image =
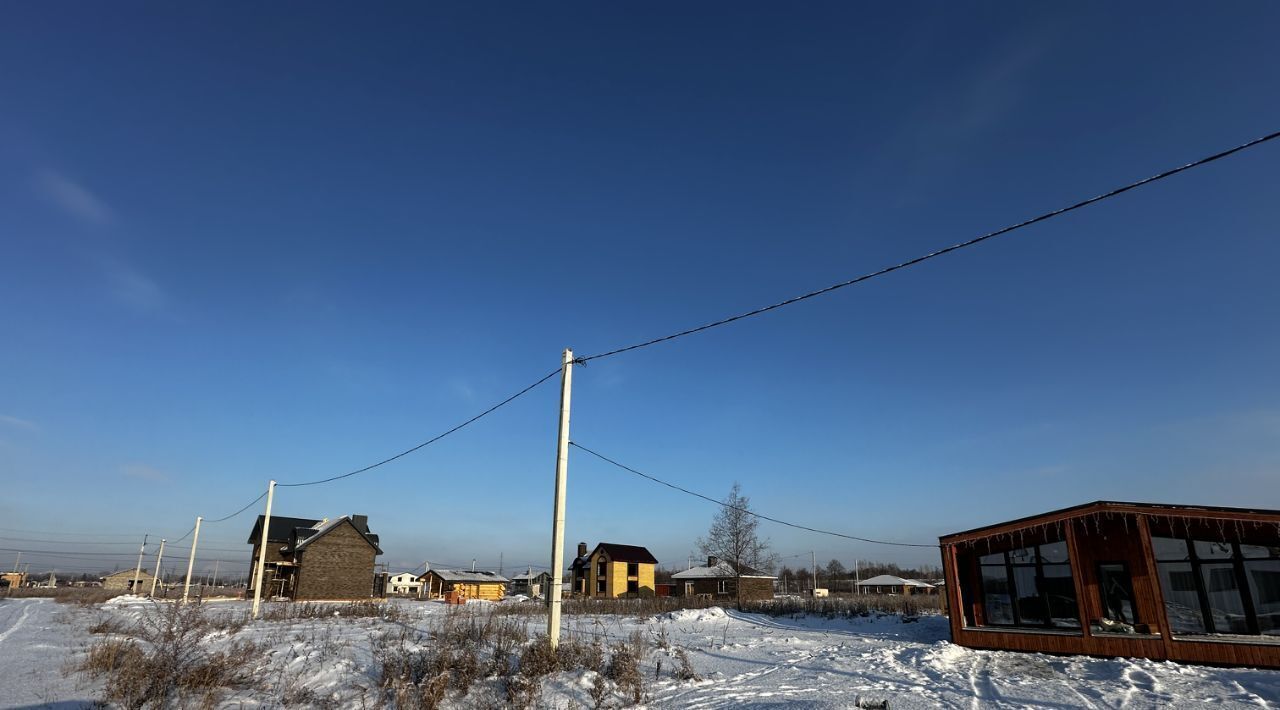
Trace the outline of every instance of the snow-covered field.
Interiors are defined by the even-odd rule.
[[[714,608],[678,611],[642,619],[610,616],[566,616],[566,637],[618,643],[641,635],[654,646],[642,665],[647,706],[679,708],[852,707],[859,701],[887,701],[890,708],[1267,707],[1280,706],[1280,672],[1249,669],[1222,669],[1137,660],[1110,660],[968,650],[948,643],[945,618],[927,616],[912,624],[891,615],[852,619],[774,618]],[[401,613],[394,619],[334,617],[256,622],[237,632],[211,631],[204,642],[214,648],[247,639],[263,645],[263,657],[252,659],[254,685],[223,695],[223,706],[280,707],[287,698],[300,705],[379,706],[375,649],[383,638],[419,637],[456,610],[441,604],[394,601]],[[154,612],[152,602],[128,597],[94,607],[58,604],[48,599],[0,599],[0,707],[88,705],[100,692],[101,683],[67,670],[100,635],[90,635],[89,626],[109,619],[131,624]],[[536,696],[537,707],[593,707],[591,670],[546,676]],[[496,680],[478,682],[467,696],[446,702],[451,707],[488,707],[504,701]],[[685,649],[700,680],[680,681],[674,677],[676,647]],[[240,615],[248,608],[244,602],[206,603],[206,613]],[[521,616],[514,622],[527,625],[531,634],[541,631],[542,618]],[[483,615],[487,605],[473,604],[466,611]]]

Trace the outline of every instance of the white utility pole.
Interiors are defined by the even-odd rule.
[[[13,572],[16,573],[19,571],[20,562],[22,553],[18,551]]]
[[[812,595],[816,598],[818,585],[816,573],[816,552],[811,551],[811,558],[813,581],[813,591]]]
[[[256,565],[254,595],[252,610],[252,618],[257,619],[259,614],[263,576],[268,543],[268,535],[274,491],[276,480],[271,480],[268,487],[267,500],[259,548],[258,560]]]
[[[861,592],[860,583],[859,560],[855,558],[855,593],[860,594]]]
[[[571,389],[573,354],[571,349],[567,348],[563,351],[561,401],[556,461],[555,492],[553,517],[551,575],[551,588],[548,595],[549,604],[548,637],[550,645],[553,650],[557,647],[560,633],[565,507],[570,418]]]
[[[220,560],[215,560],[215,566],[213,574],[212,584],[209,586],[216,587],[217,585],[217,581],[219,565]]]
[[[155,589],[161,573],[161,565],[163,553],[165,545],[165,539],[162,539],[158,552],[156,566],[156,570],[151,587],[149,596],[154,597]]]
[[[140,579],[140,575],[142,560],[148,535],[144,534],[144,540],[140,550],[133,580],[130,592],[136,595],[139,593]]]
[[[184,603],[188,600],[189,591],[198,541],[202,517],[197,515],[194,531],[192,543],[190,551],[187,574],[184,586],[184,590],[182,599]]]

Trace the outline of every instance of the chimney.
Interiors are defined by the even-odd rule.
[[[714,556],[708,556],[707,561],[707,567],[714,567],[718,565],[719,561],[718,557]]]
[[[584,542],[580,542],[577,549],[578,551],[578,557],[586,557],[588,552],[587,549],[587,544]]]
[[[351,520],[355,527],[362,533],[368,533],[369,530],[367,522],[367,515],[352,515]]]

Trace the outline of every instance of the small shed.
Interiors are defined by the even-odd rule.
[[[434,599],[441,598],[454,591],[467,599],[499,600],[505,596],[506,586],[510,580],[492,571],[474,571],[438,569],[428,571],[417,579],[423,584],[422,594],[425,598]]]
[[[935,594],[936,590],[933,585],[919,580],[903,578],[893,575],[883,574],[857,583],[858,591],[865,594],[899,594],[903,595],[918,594]]]

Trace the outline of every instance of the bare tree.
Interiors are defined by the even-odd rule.
[[[750,499],[742,495],[740,484],[735,481],[728,497],[722,503],[722,507],[714,517],[706,538],[698,538],[698,545],[702,553],[731,563],[734,568],[737,603],[740,609],[742,605],[742,579],[744,566],[767,572],[775,566],[777,560],[770,548],[769,540],[760,538],[757,531],[759,519],[750,512]]]

